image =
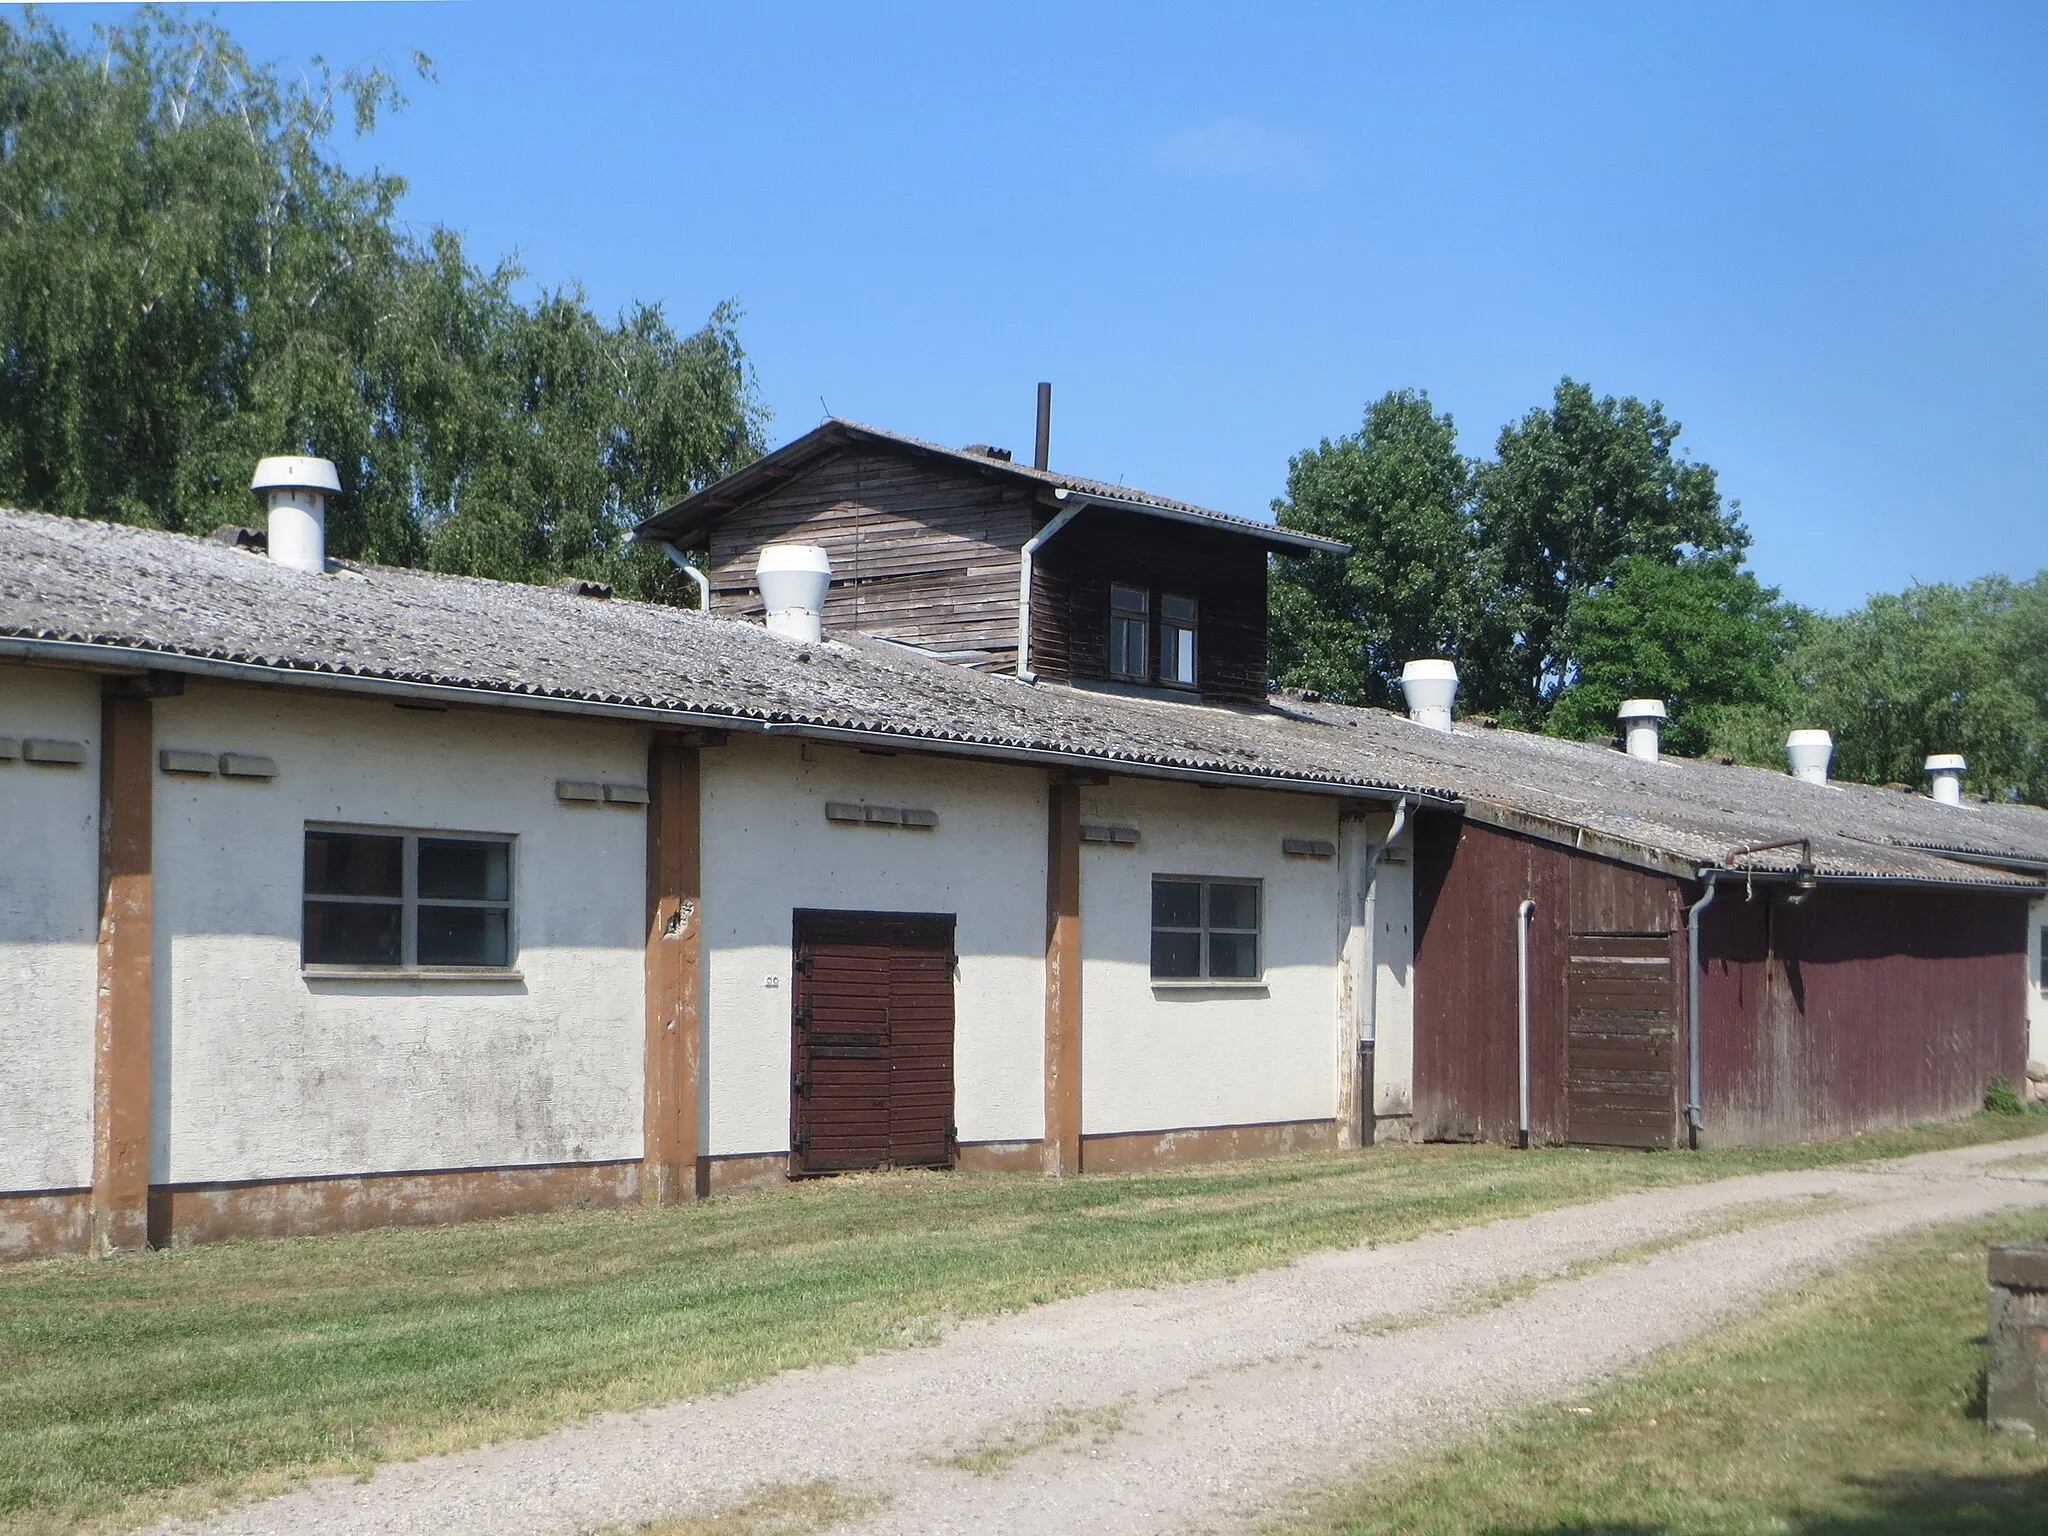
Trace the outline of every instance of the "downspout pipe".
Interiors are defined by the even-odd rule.
[[[1530,1042],[1530,929],[1537,902],[1525,898],[1518,906],[1516,919],[1518,974],[1519,1147],[1529,1148],[1531,1131]]]
[[[1686,920],[1688,940],[1688,1091],[1687,1115],[1690,1146],[1697,1150],[1702,1127],[1702,1049],[1701,1045],[1702,983],[1701,916],[1713,902],[1717,893],[1716,872],[1707,870],[1703,875],[1705,887],[1702,897],[1688,908]]]
[[[1018,636],[1015,675],[1024,682],[1035,682],[1038,676],[1030,669],[1029,662],[1032,633],[1032,594],[1035,557],[1038,551],[1064,528],[1088,503],[1084,501],[1078,501],[1058,512],[1049,523],[1022,546],[1020,563]],[[1069,492],[1055,491],[1055,499],[1067,501]]]
[[[1357,989],[1357,1032],[1359,1112],[1359,1145],[1373,1146],[1376,1120],[1374,1062],[1377,1020],[1377,871],[1386,851],[1404,830],[1410,804],[1405,796],[1395,802],[1392,819],[1384,836],[1369,842],[1363,863],[1358,898],[1362,941],[1358,972],[1353,984]]]
[[[691,562],[674,543],[660,540],[638,540],[634,531],[628,531],[625,536],[625,542],[651,542],[661,549],[665,556],[696,585],[698,592],[698,611],[709,613],[711,605],[710,583],[708,576]]]

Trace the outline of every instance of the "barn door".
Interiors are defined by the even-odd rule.
[[[1575,1144],[1667,1149],[1677,1143],[1679,1046],[1671,943],[1667,935],[1573,934],[1567,977],[1567,1063],[1568,1140]]]
[[[948,1166],[953,1159],[954,920],[953,916],[799,910],[794,932],[792,1172],[810,1174],[888,1166]]]

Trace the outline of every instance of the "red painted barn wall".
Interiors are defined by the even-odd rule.
[[[1417,824],[1415,861],[1415,1134],[1424,1139],[1515,1141],[1519,1131],[1517,908],[1525,897],[1537,901],[1530,927],[1530,1055],[1532,1144],[1562,1144],[1570,1138],[1566,1089],[1566,978],[1572,933],[1670,935],[1678,925],[1678,886],[1672,879],[1439,813],[1421,813]]]
[[[1980,1107],[1986,1083],[1997,1072],[2017,1081],[2025,1059],[2025,901],[1993,894],[1912,888],[1824,888],[1798,907],[1745,896],[1740,885],[1726,885],[1702,917],[1703,1145],[1764,1144],[1833,1137],[1896,1124],[1959,1117]]]

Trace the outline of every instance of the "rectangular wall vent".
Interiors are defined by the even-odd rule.
[[[871,805],[863,803],[827,801],[824,808],[826,819],[837,824],[925,830],[937,829],[938,813],[931,809]]]
[[[603,798],[606,804],[625,806],[646,806],[649,802],[649,794],[647,789],[642,785],[606,783],[602,787]]]
[[[50,739],[30,738],[22,742],[21,757],[28,762],[49,765],[83,765],[86,760],[86,748],[83,742]]]
[[[231,752],[223,752],[219,758],[219,771],[223,776],[253,779],[270,779],[277,777],[278,769],[274,759],[264,756]]]
[[[570,804],[597,804],[603,800],[603,788],[599,783],[586,781],[556,780],[555,793],[558,801]]]
[[[1137,827],[1120,824],[1082,823],[1079,830],[1080,840],[1087,843],[1103,844],[1130,847],[1138,844],[1140,835]]]
[[[217,771],[218,761],[216,755],[210,752],[184,749],[164,748],[159,751],[159,764],[161,771],[170,774],[201,776],[212,776]]]
[[[8,737],[0,737],[0,761],[10,761],[17,760],[21,753],[21,743],[18,738]]]
[[[1322,839],[1284,838],[1281,844],[1284,856],[1315,859],[1333,859],[1336,854],[1336,846],[1334,842]]]

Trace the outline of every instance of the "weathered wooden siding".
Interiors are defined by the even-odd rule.
[[[1889,1125],[1956,1117],[1979,1107],[1987,1080],[1998,1072],[2017,1081],[2025,1058],[2025,900],[1984,893],[1825,887],[1798,907],[1745,896],[1740,886],[1725,886],[1703,917],[1703,1145],[1762,1144],[1839,1136]]]
[[[1574,933],[1670,939],[1676,919],[1677,885],[1672,880],[1437,812],[1418,816],[1415,859],[1415,1131],[1422,1139],[1514,1141],[1519,1129],[1517,910],[1524,898],[1537,902],[1530,924],[1531,1142],[1557,1145],[1571,1138],[1567,1059],[1568,973]]]
[[[777,541],[814,543],[827,550],[835,571],[824,617],[826,629],[876,634],[941,651],[988,651],[997,659],[1015,656],[1020,549],[1035,528],[1030,488],[950,467],[942,473],[908,453],[850,449],[828,457],[792,481],[719,517],[710,530],[708,556],[714,611],[738,617],[762,614],[754,567],[761,546]]]
[[[1049,679],[1080,682],[1109,681],[1108,641],[1110,585],[1124,582],[1154,592],[1152,649],[1156,666],[1158,593],[1192,596],[1198,603],[1197,673],[1201,698],[1219,702],[1263,703],[1267,696],[1267,562],[1264,550],[1249,538],[1105,508],[1089,508],[1046,545],[1034,564],[1032,668]]]

